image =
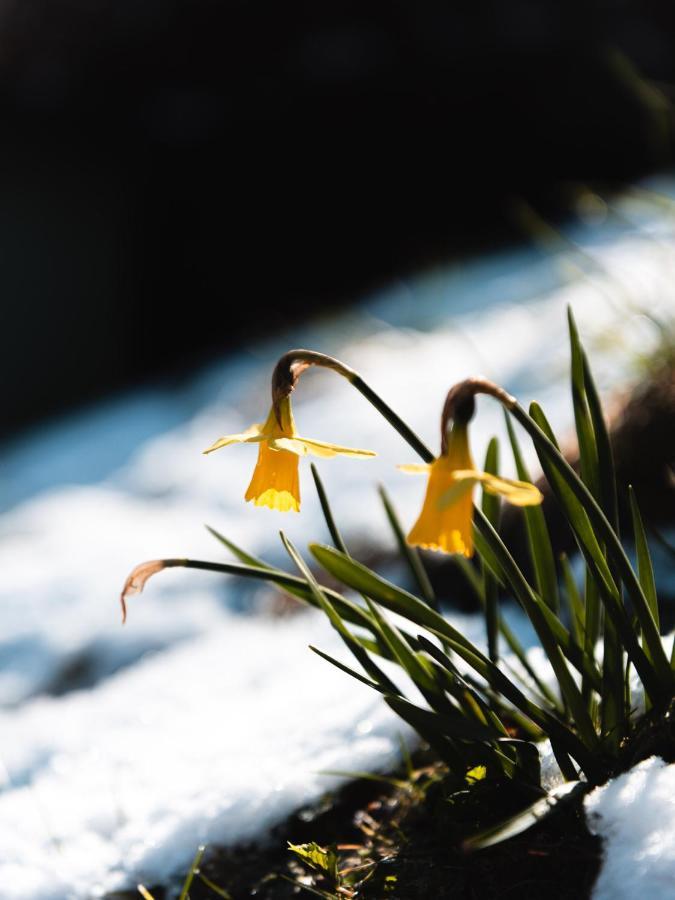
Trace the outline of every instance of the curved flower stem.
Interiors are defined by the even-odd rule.
[[[272,377],[272,400],[277,417],[280,401],[294,390],[302,373],[312,365],[330,369],[343,377],[365,397],[405,440],[425,462],[430,463],[435,459],[434,455],[415,433],[394,411],[362,378],[355,370],[335,358],[316,351],[304,349],[295,349],[289,351],[280,358],[275,367]]]
[[[434,455],[415,433],[355,371],[351,376],[346,376],[350,382],[383,416],[426,463],[431,463],[435,459]]]

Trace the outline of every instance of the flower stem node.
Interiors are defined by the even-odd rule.
[[[271,410],[264,424],[253,425],[243,433],[226,436],[219,439],[203,453],[207,454],[235,443],[258,443],[258,457],[251,481],[245,495],[245,500],[253,502],[257,506],[263,506],[283,512],[292,511],[298,512],[300,508],[300,495],[298,457],[310,455],[326,458],[342,455],[361,458],[376,456],[372,451],[345,447],[322,441],[300,437],[297,432],[291,406],[290,396],[284,396]]]

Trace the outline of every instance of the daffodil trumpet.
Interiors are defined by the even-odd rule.
[[[441,425],[441,454],[428,464],[399,467],[403,472],[428,474],[427,488],[421,512],[407,537],[408,544],[432,550],[469,557],[473,556],[473,492],[476,484],[481,484],[488,493],[501,496],[512,505],[527,506],[542,503],[543,496],[536,486],[529,483],[500,477],[476,469],[470,451],[468,439],[468,424],[474,412],[474,395],[487,383],[480,379],[472,379],[457,386],[450,391],[443,410]]]
[[[235,443],[258,443],[258,457],[251,481],[245,494],[245,500],[283,512],[292,511],[299,512],[300,504],[299,469],[298,457],[310,455],[322,458],[328,458],[340,455],[363,458],[376,456],[372,451],[352,448],[300,436],[297,432],[291,407],[290,396],[280,398],[270,411],[265,423],[253,425],[244,432],[219,438],[215,443],[203,452],[207,454]]]

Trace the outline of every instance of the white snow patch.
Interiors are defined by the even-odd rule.
[[[139,882],[153,883],[186,868],[199,843],[229,844],[261,836],[272,825],[340,780],[319,775],[322,770],[387,770],[398,759],[398,736],[410,733],[372,690],[355,683],[306,649],[309,642],[341,655],[337,638],[322,616],[311,612],[285,622],[228,616],[208,634],[146,659],[93,690],[74,693],[63,699],[42,698],[26,703],[20,711],[0,715],[0,733],[10,736],[3,749],[6,778],[0,801],[0,881],[3,898],[87,898]]]
[[[591,830],[600,835],[604,842],[604,860],[593,894],[594,900],[634,900],[639,897],[651,900],[671,900],[675,895],[675,765],[668,765],[656,756],[640,763],[632,769],[593,791],[584,801]]]

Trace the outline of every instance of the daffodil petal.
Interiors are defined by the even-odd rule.
[[[439,497],[438,502],[439,508],[444,509],[455,504],[458,500],[471,491],[473,487],[479,479],[474,477],[455,478],[456,473],[453,473],[454,484]],[[472,473],[472,475],[477,474],[482,473]]]
[[[539,505],[543,500],[543,495],[536,486],[531,483],[499,477],[489,473],[465,470],[467,471],[455,471],[453,474],[456,479],[467,478],[481,482],[488,493],[503,496],[506,501],[513,505],[520,506]]]
[[[283,450],[294,453],[299,456],[312,455],[323,458],[329,458],[339,455],[364,458],[372,457],[377,455],[372,451],[340,446],[331,443],[298,437],[288,438],[283,437],[269,440],[268,444],[271,449],[276,451]]]
[[[271,509],[283,512],[293,511],[294,512],[299,512],[300,506],[299,500],[292,492],[285,490],[279,491],[273,488],[269,488],[253,500],[255,506],[265,506]]]
[[[264,440],[265,436],[262,424],[254,424],[244,432],[237,434],[229,435],[220,438],[212,445],[202,452],[208,454],[223,447],[236,443],[255,443]]]
[[[427,474],[431,468],[431,464],[403,464],[395,466],[398,470],[406,474]]]

